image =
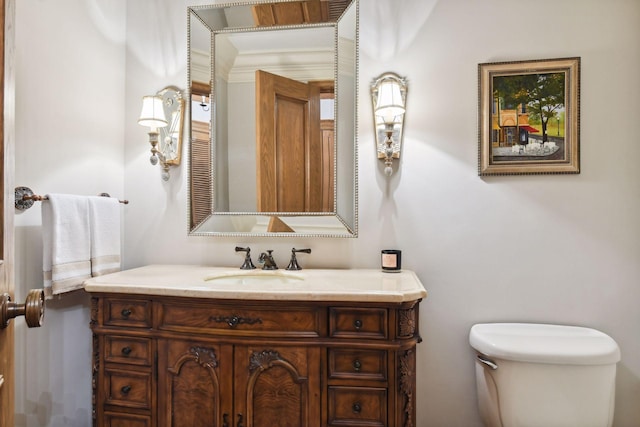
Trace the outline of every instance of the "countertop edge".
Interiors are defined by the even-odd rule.
[[[327,274],[320,279],[306,278],[311,283],[331,280],[331,274],[335,275],[335,280],[344,280],[344,274],[356,274],[360,272],[373,278],[363,280],[395,281],[410,284],[402,289],[379,289],[363,287],[342,290],[330,289],[301,289],[293,287],[289,290],[278,289],[274,290],[262,288],[230,289],[213,288],[194,279],[209,271],[224,271],[225,267],[191,266],[183,265],[149,265],[89,279],[84,282],[84,290],[91,294],[123,294],[140,297],[174,297],[235,300],[294,301],[330,302],[401,303],[427,298],[427,292],[414,271],[405,270],[403,276],[381,272],[380,270],[360,269],[331,270],[327,269],[311,269],[303,271],[312,275]],[[170,275],[160,273],[168,269],[176,279]],[[155,277],[162,277],[162,280],[154,280]]]

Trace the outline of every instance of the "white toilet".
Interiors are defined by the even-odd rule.
[[[475,324],[471,329],[469,337],[470,344],[476,351],[476,379],[479,409],[486,427],[609,427],[613,422],[616,364],[620,359],[620,351],[617,344],[611,337],[597,330],[580,327],[538,324],[507,323]]]

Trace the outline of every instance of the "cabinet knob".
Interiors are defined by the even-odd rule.
[[[126,308],[124,308],[121,312],[122,317],[126,319],[127,318],[132,314],[132,311],[130,309]]]
[[[354,322],[354,326],[356,330],[360,330],[362,328],[363,324],[362,320],[358,319],[357,318]]]
[[[238,416],[237,427],[244,427],[243,420],[243,416],[242,414],[238,414]]]
[[[128,356],[130,355],[132,351],[131,347],[127,346],[123,348],[122,349],[121,351],[124,356]]]
[[[362,364],[360,360],[359,359],[355,359],[353,363],[353,367],[355,372],[360,372],[361,368],[362,368]]]
[[[121,388],[121,393],[125,395],[126,395],[131,391],[132,387],[130,385],[126,385]]]
[[[222,427],[229,427],[229,415],[226,413],[224,413],[223,416],[223,422]]]
[[[360,402],[355,402],[352,407],[353,412],[357,414],[361,413],[362,409],[361,404]]]

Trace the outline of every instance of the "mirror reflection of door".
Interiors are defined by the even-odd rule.
[[[333,118],[321,121],[321,98],[333,99],[333,82],[311,82],[305,83],[258,70],[256,76],[257,196],[258,212],[333,212],[334,208],[333,188],[334,166],[334,127]]]

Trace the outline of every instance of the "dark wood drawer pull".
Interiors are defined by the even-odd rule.
[[[126,319],[127,318],[132,314],[132,311],[130,309],[126,308],[121,311],[121,313],[122,317]]]
[[[262,319],[258,318],[246,318],[234,315],[230,316],[214,316],[210,317],[210,321],[218,323],[226,323],[230,328],[234,328],[239,324],[245,324],[252,325],[257,323],[260,324],[262,323]]]
[[[121,393],[125,395],[126,395],[131,391],[132,387],[130,385],[126,385],[121,388]]]
[[[352,407],[353,412],[357,414],[361,413],[362,409],[361,404],[360,402],[355,402]]]
[[[354,326],[356,330],[360,330],[362,328],[363,324],[362,320],[358,319],[357,318],[354,322]]]
[[[361,368],[362,368],[362,364],[360,360],[356,359],[355,359],[353,363],[353,367],[355,372],[360,372]]]
[[[127,346],[124,346],[121,351],[124,356],[128,356],[130,355],[132,351],[131,347]]]

